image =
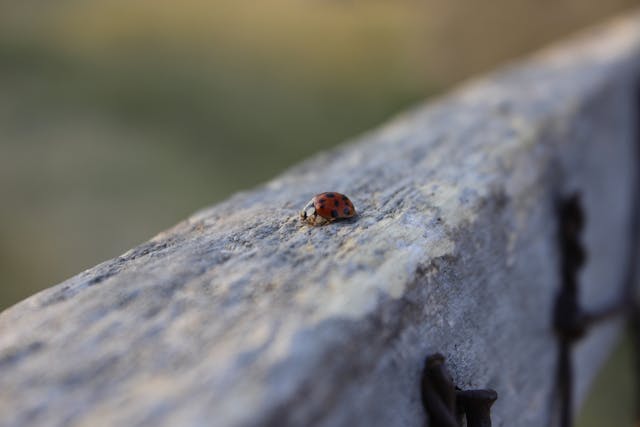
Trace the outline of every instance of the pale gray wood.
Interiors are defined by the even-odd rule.
[[[561,196],[580,190],[586,208],[589,261],[582,277],[584,302],[591,306],[614,299],[620,289],[628,243],[640,37],[640,18],[633,15],[466,85],[447,96],[402,115],[388,125],[353,142],[310,159],[263,186],[206,209],[135,249],[25,300],[0,314],[0,426],[124,425],[225,426],[420,426],[425,423],[418,385],[424,356],[437,350],[447,356],[456,383],[462,388],[492,387],[500,394],[493,410],[494,425],[544,426],[551,416],[556,350],[551,325],[552,302],[559,285],[555,203]],[[330,190],[349,194],[361,214],[357,219],[315,228],[301,224],[296,213],[314,193]],[[620,322],[612,322],[594,331],[577,351],[577,389],[580,400],[616,339]]]

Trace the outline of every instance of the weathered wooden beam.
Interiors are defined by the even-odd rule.
[[[425,421],[419,390],[421,368],[427,353],[444,353],[457,385],[463,388],[492,387],[500,396],[492,409],[495,425],[544,426],[552,418],[557,348],[551,324],[554,299],[560,285],[556,201],[578,190],[586,210],[585,242],[589,257],[581,278],[581,297],[587,307],[614,300],[621,290],[628,247],[636,136],[638,73],[640,61],[640,16],[635,14],[466,85],[447,96],[409,112],[383,128],[301,164],[263,186],[206,209],[135,249],[25,300],[0,314],[0,426],[124,425],[309,426],[349,425],[376,426],[421,426]],[[360,213],[358,218],[319,228],[301,224],[296,213],[314,193],[332,190],[351,195]],[[576,351],[578,403],[615,340],[620,323],[613,321],[594,330]]]

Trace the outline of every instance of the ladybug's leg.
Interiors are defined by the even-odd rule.
[[[316,214],[314,220],[313,225],[318,226],[326,225],[327,224],[331,222],[331,221],[321,216]]]

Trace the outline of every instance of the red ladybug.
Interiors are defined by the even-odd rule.
[[[357,214],[354,205],[348,197],[340,193],[334,192],[326,192],[314,196],[306,205],[300,213],[301,219],[311,225],[324,225],[336,220],[353,217]]]

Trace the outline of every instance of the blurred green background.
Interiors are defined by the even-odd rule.
[[[102,0],[0,1],[0,310],[99,262],[118,255],[182,219],[195,210],[264,181],[295,162],[375,126],[397,112],[464,79],[637,5],[639,0],[496,0],[488,3],[453,0],[182,0]]]

